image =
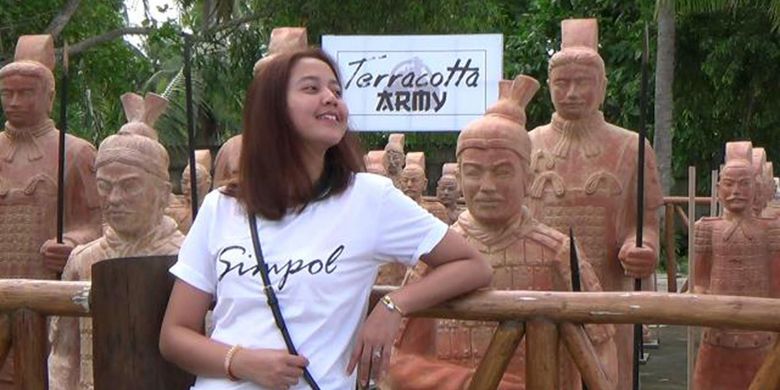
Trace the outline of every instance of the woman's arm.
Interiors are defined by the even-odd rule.
[[[463,238],[450,229],[431,252],[421,258],[431,269],[423,278],[388,294],[393,303],[406,315],[435,305],[464,293],[489,285],[492,277],[492,267],[480,253],[468,245]],[[371,368],[371,375],[378,379],[384,376],[389,364],[390,353],[402,317],[399,311],[391,311],[381,302],[372,311],[358,334],[358,339],[346,372],[352,372],[360,362],[359,377],[360,383],[367,383],[369,375],[369,364]]]
[[[177,279],[174,285],[162,325],[159,347],[162,355],[168,360],[178,365],[187,371],[199,376],[227,378],[226,358],[231,346],[210,339],[203,335],[203,324],[205,315],[212,301],[213,296]],[[248,349],[241,348],[235,351],[230,362],[230,371],[234,377],[247,380],[272,389],[285,389],[297,382],[308,362],[305,358],[288,354],[286,350]]]

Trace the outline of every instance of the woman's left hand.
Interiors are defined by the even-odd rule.
[[[388,369],[392,349],[402,318],[399,312],[390,310],[381,303],[377,303],[358,333],[356,344],[347,368],[347,373],[352,373],[356,366],[358,367],[358,380],[362,387],[367,387],[370,377],[378,381],[384,376]]]

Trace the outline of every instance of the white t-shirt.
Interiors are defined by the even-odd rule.
[[[300,214],[289,214],[278,222],[258,218],[259,239],[272,283],[293,342],[300,354],[310,361],[308,368],[322,390],[355,388],[356,376],[345,374],[356,333],[366,314],[368,297],[380,264],[397,261],[413,267],[421,255],[431,252],[449,228],[396,189],[389,179],[373,174],[357,173],[350,187],[343,193],[311,204]],[[238,344],[247,348],[287,349],[267,303],[256,261],[245,211],[235,199],[215,190],[207,196],[181,248],[178,259],[171,272],[186,283],[215,296],[216,305],[213,311],[214,328],[211,338],[230,345]],[[244,382],[231,382],[227,379],[198,377],[193,390],[256,390],[262,387]],[[293,389],[308,389],[302,377]]]

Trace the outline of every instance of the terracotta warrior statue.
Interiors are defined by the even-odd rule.
[[[754,196],[752,206],[753,216],[761,216],[767,205],[768,200],[766,197],[768,188],[764,174],[764,167],[767,162],[767,157],[765,149],[760,147],[752,147],[752,159],[753,171],[755,176],[754,191]]]
[[[80,138],[67,134],[65,143],[64,210],[63,244],[56,244],[59,141],[59,133],[50,117],[55,91],[54,69],[55,61],[52,38],[48,35],[29,35],[18,38],[14,62],[0,68],[0,93],[6,122],[0,137],[0,254],[0,278],[57,279],[73,247],[94,239],[100,235],[100,212],[94,174],[95,149],[91,144]],[[23,337],[45,337],[45,323],[30,327],[40,329],[40,334],[10,335],[7,327],[0,327],[0,339],[11,341]],[[4,362],[0,360],[3,367],[0,384],[11,383],[13,357],[9,356]],[[0,345],[0,356],[4,356],[12,345],[2,341]],[[0,318],[1,323],[10,324],[4,313]]]
[[[484,117],[469,124],[459,134],[456,150],[460,183],[467,207],[452,228],[463,235],[469,243],[489,258],[494,268],[492,287],[498,290],[538,290],[571,291],[569,237],[535,220],[523,203],[530,179],[531,142],[525,128],[525,106],[539,88],[538,81],[526,76],[518,76],[508,94],[500,96],[500,100],[488,109]],[[429,326],[430,320],[413,318],[402,331],[390,368],[390,384],[393,389],[463,389],[467,387],[488,346],[496,327],[496,322],[440,320],[433,332],[421,328]],[[612,337],[615,329],[610,325],[586,325],[586,331],[602,363],[613,380],[616,376],[616,350]],[[517,350],[502,379],[499,389],[525,389],[525,345],[524,341]],[[579,389],[581,381],[565,347],[561,346],[560,389]],[[580,274],[584,291],[600,291],[600,285],[584,253],[579,250]]]
[[[129,122],[121,128],[117,134],[108,137],[100,144],[95,165],[100,203],[106,224],[103,235],[98,239],[74,249],[67,263],[63,276],[63,280],[90,280],[92,265],[105,259],[126,257],[168,255],[177,254],[184,237],[178,230],[175,222],[163,214],[172,189],[169,180],[169,157],[164,147],[158,142],[152,125],[166,107],[167,102],[164,98],[150,94],[144,100],[136,95],[129,98],[125,95],[122,99]],[[49,361],[49,389],[93,389],[92,356],[92,327],[90,318],[58,317],[53,322],[51,339],[52,345]]]
[[[694,292],[700,294],[710,294],[780,298],[778,263],[780,259],[780,224],[777,219],[763,218],[754,216],[751,209],[756,184],[750,142],[728,142],[726,146],[726,162],[722,169],[717,187],[718,197],[724,209],[722,217],[705,217],[696,222],[694,231],[696,248]],[[777,333],[747,330],[705,328],[694,372],[694,389],[709,390],[727,389],[731,390],[748,389],[752,380],[777,338]]]
[[[423,196],[428,184],[425,168],[425,157],[423,152],[410,152],[406,154],[405,165],[400,177],[401,183],[401,188],[404,193],[432,214],[444,222],[448,222],[449,218],[446,208],[434,198],[427,198]]]
[[[773,162],[767,162],[764,167],[763,172],[765,178],[766,190],[765,196],[766,202],[766,207],[762,213],[762,216],[772,218],[777,218],[780,214],[780,206],[776,200],[777,198],[777,190],[778,178],[774,177],[773,166]]]
[[[298,27],[279,27],[272,30],[268,47],[267,55],[256,62],[253,69],[253,76],[257,76],[266,62],[278,54],[308,47],[307,31],[306,28]],[[218,152],[215,161],[213,182],[214,180],[214,188],[218,188],[225,185],[237,176],[242,136],[239,134],[227,140],[222,146]]]
[[[378,174],[384,176],[388,176],[385,170],[383,161],[385,152],[382,150],[374,150],[370,151],[365,155],[364,160],[366,167],[366,171],[370,173]]]
[[[448,217],[448,223],[451,224],[455,222],[463,210],[463,208],[458,205],[458,201],[461,196],[461,192],[457,180],[457,163],[445,163],[442,167],[442,173],[437,183],[436,196],[440,203],[446,208]]]
[[[445,218],[447,218],[446,209],[439,202],[427,200],[423,198],[423,193],[427,185],[427,179],[425,175],[425,160],[424,153],[420,152],[410,152],[406,157],[405,161],[405,166],[399,178],[401,185],[401,190],[408,196],[436,217],[446,222]],[[408,281],[410,277],[417,277],[425,272],[425,268],[422,264],[417,266],[415,271],[411,271],[401,264],[397,263],[391,263],[380,266],[376,282],[377,285],[386,285],[399,286],[404,284]]]
[[[192,200],[190,180],[190,165],[188,164],[182,172],[180,183],[182,195],[176,195],[171,192],[168,206],[164,212],[176,222],[179,229],[183,234],[187,234],[192,223]],[[205,196],[211,189],[211,177],[210,173],[211,157],[209,150],[195,150],[196,168],[196,174],[198,205],[199,208]]]
[[[394,133],[389,135],[388,142],[384,149],[385,153],[383,162],[385,168],[386,176],[392,180],[396,188],[402,189],[401,176],[405,164],[404,145],[405,135],[400,133]]]
[[[550,58],[548,82],[555,111],[551,123],[538,127],[529,133],[534,148],[531,165],[535,177],[529,189],[529,204],[534,217],[561,232],[568,232],[569,227],[579,227],[578,242],[582,244],[605,291],[632,291],[635,279],[652,275],[657,263],[659,226],[656,210],[663,202],[653,150],[645,143],[645,179],[643,241],[641,248],[636,246],[637,134],[606,122],[599,108],[604,100],[607,82],[604,61],[597,52],[598,32],[596,19],[572,19],[562,21],[562,49]],[[632,380],[632,325],[618,325],[616,339],[619,353],[620,389],[630,388]]]

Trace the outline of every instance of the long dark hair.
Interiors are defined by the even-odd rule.
[[[364,164],[357,139],[349,129],[339,143],[329,148],[325,154],[324,170],[319,182],[313,184],[305,168],[301,150],[302,142],[290,118],[287,103],[287,90],[292,68],[302,58],[312,58],[326,62],[341,83],[337,68],[329,56],[319,49],[305,49],[278,55],[267,62],[252,82],[247,93],[244,108],[242,141],[238,180],[229,184],[224,192],[228,195],[237,197],[250,213],[257,214],[269,220],[279,220],[292,210],[301,211],[312,201],[341,193],[348,188],[356,172],[364,171]]]

